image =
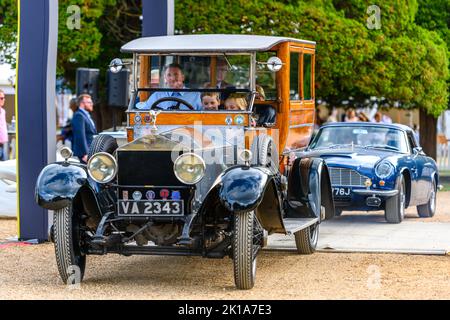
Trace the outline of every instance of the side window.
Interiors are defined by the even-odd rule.
[[[407,133],[408,140],[408,144],[410,149],[411,154],[412,153],[414,148],[418,146],[417,145],[415,141],[415,140],[410,133]]]
[[[276,73],[269,70],[265,64],[257,64],[256,73],[256,77],[257,91],[260,90],[263,94],[263,100],[273,101],[278,99],[277,98]],[[267,61],[271,57],[276,56],[276,52],[262,52],[257,54],[257,61],[263,62]]]
[[[300,100],[299,85],[299,53],[297,52],[291,52],[290,55],[290,99],[293,100]]]
[[[312,98],[312,55],[310,54],[304,54],[303,57],[303,90],[304,100],[311,100]]]

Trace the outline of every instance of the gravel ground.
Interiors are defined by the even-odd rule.
[[[290,252],[262,251],[258,257],[257,280],[254,289],[246,291],[239,291],[234,288],[231,258],[215,260],[192,257],[141,256],[125,257],[114,255],[88,257],[85,279],[79,288],[70,288],[63,284],[59,277],[54,256],[53,244],[48,243],[36,246],[0,248],[0,299],[201,299],[417,299],[450,299],[450,256],[420,256],[416,255],[317,253],[306,256],[300,256]],[[433,219],[420,219],[420,221],[433,221],[450,222],[450,216],[446,209],[450,207],[450,192],[438,194],[438,213]],[[3,218],[0,222],[0,243],[8,237],[16,235],[16,220]],[[409,219],[416,219],[415,209],[408,209]]]

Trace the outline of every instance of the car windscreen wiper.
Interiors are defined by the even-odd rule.
[[[333,149],[338,148],[342,148],[349,147],[349,146],[353,148],[354,147],[359,147],[361,146],[353,143],[349,143],[347,144],[336,144],[326,147],[329,148]]]
[[[309,148],[312,150],[329,149],[333,149],[349,147],[362,147],[361,145],[353,144],[354,143],[351,143],[347,144],[336,144],[328,146],[316,147]]]
[[[367,145],[363,147],[366,148],[372,148],[383,149],[387,149],[397,151],[399,151],[399,148],[392,146],[381,144],[378,144],[374,145]]]

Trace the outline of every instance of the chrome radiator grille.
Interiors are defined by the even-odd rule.
[[[351,169],[345,168],[333,167],[329,167],[331,182],[333,186],[337,185],[342,186],[365,186],[365,182],[368,177],[360,174],[356,171]]]

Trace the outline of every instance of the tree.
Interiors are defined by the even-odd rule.
[[[426,29],[434,31],[440,36],[446,44],[448,52],[447,56],[450,61],[450,0],[421,0],[419,3],[418,13],[415,20],[417,24]],[[425,151],[429,154],[431,152],[436,152],[436,138],[435,140],[436,132],[436,121],[435,117],[432,117],[421,109],[420,120],[421,131],[420,138]],[[450,92],[450,78],[447,84],[447,92]],[[450,108],[450,100],[447,107]],[[450,68],[450,63],[448,65]],[[435,130],[430,130],[431,128]]]
[[[15,67],[16,54],[17,32],[17,5],[16,1],[6,0],[0,0],[0,53],[4,58],[5,62]]]
[[[447,108],[448,96],[446,81],[449,77],[448,66],[448,50],[446,44],[438,34],[417,25],[415,21],[419,6],[416,0],[378,0],[377,4],[381,14],[381,26],[380,30],[367,28],[368,5],[366,0],[338,0],[290,1],[250,0],[218,1],[206,0],[199,3],[191,0],[176,1],[176,10],[183,13],[183,19],[176,20],[177,33],[218,33],[222,32],[279,35],[313,40],[317,42],[317,74],[316,79],[317,97],[333,104],[339,104],[350,97],[360,103],[372,96],[382,97],[405,108],[417,108],[434,118]],[[448,22],[447,15],[442,14],[438,16]],[[449,10],[441,6],[436,10]],[[442,33],[448,32],[448,27]]]

